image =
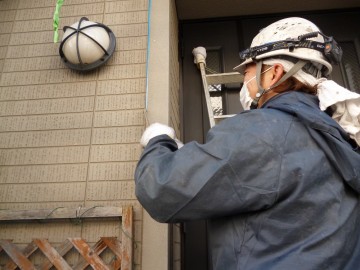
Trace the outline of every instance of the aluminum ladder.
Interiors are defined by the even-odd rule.
[[[234,114],[217,116],[214,116],[213,109],[211,103],[209,89],[209,85],[215,85],[222,84],[243,82],[244,76],[237,72],[224,73],[212,74],[206,74],[206,49],[203,47],[194,48],[192,52],[194,56],[194,62],[200,70],[207,108],[209,117],[210,127],[211,128],[216,124],[220,122],[222,119],[234,116]]]

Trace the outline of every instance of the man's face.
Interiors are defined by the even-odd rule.
[[[255,63],[251,63],[247,65],[244,71],[244,83],[247,83],[247,87],[249,91],[250,96],[254,99],[258,90],[256,74],[256,65]],[[273,77],[272,74],[272,68],[266,67],[268,66],[263,66],[263,70],[261,76],[261,84],[264,89],[268,89],[271,85],[271,81]]]

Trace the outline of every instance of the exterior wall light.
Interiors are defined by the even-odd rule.
[[[79,21],[70,26],[64,26],[64,33],[61,44],[60,43],[59,53],[65,65],[72,69],[79,71],[90,71],[106,63],[115,51],[116,43],[116,38],[110,28],[103,24],[89,21],[86,17],[82,17]]]

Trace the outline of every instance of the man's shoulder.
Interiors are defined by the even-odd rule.
[[[242,121],[246,121],[259,123],[266,122],[272,122],[277,119],[281,119],[283,121],[290,121],[294,120],[293,115],[281,110],[279,110],[275,108],[260,108],[262,109],[257,109],[244,112],[237,115]]]
[[[264,137],[270,137],[281,136],[285,134],[291,125],[294,121],[298,121],[296,117],[279,110],[267,108],[252,110],[243,112],[221,122],[219,126],[215,126],[215,132],[227,132],[242,134],[246,134],[249,141],[251,136],[255,138]]]

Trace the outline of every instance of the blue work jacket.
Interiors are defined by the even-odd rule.
[[[275,96],[259,109],[244,112],[222,122],[208,132],[206,143],[190,142],[178,150],[176,143],[165,134],[152,139],[144,150],[135,172],[136,194],[139,201],[152,217],[160,222],[179,222],[203,219],[208,220],[209,243],[213,270],[252,269],[250,270],[337,269],[360,269],[360,153],[343,129],[326,113],[319,109],[318,100],[315,96],[293,91]]]

